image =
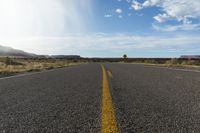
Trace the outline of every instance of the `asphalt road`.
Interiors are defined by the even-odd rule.
[[[46,133],[53,132],[51,133],[61,132],[65,133],[72,132],[83,132],[87,133],[92,132],[98,132],[100,129],[101,99],[102,85],[102,75],[101,66],[96,64],[91,64],[89,65],[85,65],[75,66],[67,68],[38,73],[25,76],[8,78],[9,79],[0,79],[0,133],[26,133],[30,132],[37,133]]]
[[[0,133],[6,133],[49,132],[64,132],[62,133],[74,132],[97,133],[101,131],[102,101],[102,70],[100,64],[88,64],[53,70],[26,75],[0,79]],[[110,71],[108,78],[110,86],[110,91],[112,99],[108,104],[113,104],[117,125],[120,132],[125,133],[151,132],[154,133],[200,133],[200,73],[197,72],[176,70],[151,66],[127,64],[115,64],[107,63],[103,64],[106,70]]]
[[[111,91],[115,107],[118,124],[121,132],[136,133],[140,132],[165,133],[200,133],[200,73],[175,70],[171,69],[148,66],[139,65],[123,64],[108,64],[110,65],[105,65],[107,69],[111,71],[113,77],[111,80]]]

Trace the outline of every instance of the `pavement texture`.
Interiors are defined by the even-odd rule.
[[[47,133],[51,132],[54,133],[61,132],[65,133],[72,132],[83,132],[90,133],[88,132],[97,133],[100,129],[101,102],[102,84],[102,73],[101,66],[96,64],[91,64],[89,65],[83,65],[60,69],[48,71],[40,73],[33,74],[25,76],[15,77],[4,79],[0,79],[0,133]]]
[[[149,66],[128,64],[106,64],[106,69],[110,71],[114,77],[110,79],[111,92],[116,112],[117,119],[119,128],[122,133],[138,133],[142,132],[163,133],[200,133],[200,73],[194,72],[189,72],[163,68]]]
[[[87,133],[98,133],[102,131],[102,91],[103,85],[102,69],[100,64],[91,64],[82,65],[76,66],[19,76],[0,79],[0,133]],[[110,92],[109,101],[103,100],[113,107],[113,111],[116,118],[117,127],[121,133],[200,133],[200,73],[198,72],[176,70],[151,66],[131,64],[123,64],[103,63],[108,78],[105,86],[109,85],[106,91]],[[109,110],[104,111],[109,113]]]

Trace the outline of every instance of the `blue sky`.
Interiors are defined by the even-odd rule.
[[[100,27],[96,27],[95,32],[102,31],[100,32],[115,33],[145,33],[150,31],[151,29],[151,22],[153,21],[152,16],[156,11],[155,9],[135,12],[131,6],[130,3],[126,2],[125,0],[120,2],[117,0],[107,0],[107,2],[106,3],[101,0],[98,0],[97,4],[100,6],[97,6],[96,11],[98,13],[97,18],[97,23],[99,26]],[[116,13],[116,10],[119,9],[123,12],[121,13]],[[110,17],[106,17],[107,14]],[[119,18],[119,16],[122,16],[122,18]],[[145,14],[144,15],[145,12],[149,12]]]
[[[0,0],[0,45],[7,46],[38,54],[78,54],[85,57],[120,57],[125,53],[130,57],[179,57],[180,55],[191,54],[193,55],[200,54],[200,1],[196,0],[123,0],[42,0]]]

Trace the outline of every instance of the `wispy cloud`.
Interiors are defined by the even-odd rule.
[[[109,18],[113,16],[111,14],[107,14],[103,16],[107,18]]]
[[[106,34],[102,33],[100,34],[76,35],[69,35],[65,37],[44,37],[24,39],[12,40],[5,40],[0,42],[0,43],[8,46],[15,47],[28,51],[33,52],[40,54],[80,54],[83,56],[102,56],[105,54],[108,56],[112,55],[116,55],[116,54],[120,56],[124,51],[129,52],[133,52],[141,51],[145,56],[145,52],[150,51],[158,52],[163,51],[170,53],[171,52],[177,53],[175,52],[181,51],[185,53],[190,52],[195,52],[195,50],[199,51],[200,49],[199,44],[200,40],[199,36],[191,36],[187,35],[162,37],[158,36],[141,36],[122,34]]]
[[[152,24],[153,29],[159,31],[166,32],[181,31],[186,31],[191,30],[196,31],[200,30],[200,24],[188,24],[174,25],[164,25]]]

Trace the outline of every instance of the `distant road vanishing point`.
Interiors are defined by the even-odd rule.
[[[107,63],[98,64],[92,63],[70,67],[29,74],[10,77],[0,79],[0,133],[27,133],[44,132],[53,133],[58,132],[62,133],[75,132],[96,133],[100,132],[105,133],[134,133],[147,132],[158,133],[162,132],[167,133],[175,133],[180,132],[189,133],[193,132],[197,133],[200,132],[200,72],[186,71],[150,66],[131,64]]]

